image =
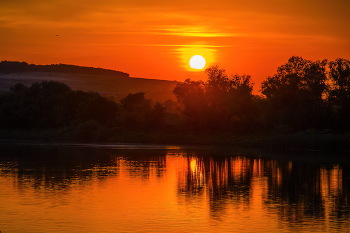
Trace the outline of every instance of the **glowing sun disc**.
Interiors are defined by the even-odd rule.
[[[192,56],[189,62],[190,67],[194,69],[203,69],[206,63],[205,59],[200,55],[195,55],[193,56]]]

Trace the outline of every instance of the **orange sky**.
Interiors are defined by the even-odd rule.
[[[250,74],[255,84],[255,90],[260,89],[260,83],[269,75],[274,74],[278,66],[284,63],[293,55],[301,56],[306,59],[315,60],[326,59],[333,60],[340,57],[350,59],[350,0],[238,0],[198,1],[178,0],[174,1],[154,0],[143,1],[139,0],[118,1],[114,0],[89,1],[83,0],[12,0],[0,2],[0,60],[21,61],[38,64],[61,63],[106,68],[127,72],[132,76],[183,81],[188,78],[205,80],[204,69],[199,71],[190,68],[188,64],[189,58],[193,55],[199,54],[205,57],[207,61],[206,67],[216,64],[225,69],[230,74]]]

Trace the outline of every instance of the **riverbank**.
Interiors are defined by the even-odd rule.
[[[232,146],[258,147],[263,148],[283,150],[306,150],[315,151],[319,150],[326,151],[350,151],[350,133],[340,134],[320,134],[313,132],[302,132],[294,134],[264,134],[260,133],[256,134],[238,134],[198,132],[172,132],[129,130],[120,127],[112,128],[101,128],[86,124],[73,127],[68,127],[55,130],[0,130],[0,139],[5,140],[39,140],[54,141],[77,142],[100,143],[137,143],[160,144],[185,145],[209,145]]]

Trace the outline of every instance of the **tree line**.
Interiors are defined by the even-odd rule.
[[[268,77],[261,83],[261,90],[262,96],[252,95],[253,84],[249,75],[227,75],[224,70],[216,66],[206,69],[207,82],[187,80],[178,84],[173,92],[176,96],[180,105],[182,114],[193,127],[225,131],[269,131],[292,132],[310,129],[329,129],[342,132],[350,129],[350,61],[342,58],[332,61],[315,61],[307,60],[297,56],[293,56],[284,64],[278,67],[276,74]]]
[[[96,92],[87,92],[79,90],[73,91],[66,84],[53,81],[44,81],[40,83],[37,82],[28,87],[22,83],[18,83],[10,88],[9,92],[0,94],[0,127],[7,129],[23,129],[27,130],[34,129],[54,129],[74,125],[78,125],[82,123],[92,121],[104,126],[111,127],[125,127],[131,129],[147,129],[156,128],[161,125],[165,118],[165,108],[161,103],[152,104],[151,100],[146,98],[143,92],[131,94],[120,100],[119,104],[102,96]]]
[[[9,61],[4,60],[0,62],[0,73],[5,73],[5,74],[9,73],[28,72],[56,72],[67,73],[86,74],[101,75],[112,76],[116,76],[129,77],[129,74],[124,72],[106,69],[100,68],[89,67],[73,65],[65,64],[60,63],[60,64],[41,65],[29,64],[25,62]]]
[[[91,122],[111,128],[118,127],[134,130],[159,130],[168,132],[191,131],[200,131],[234,133],[268,132],[289,133],[312,129],[320,130],[325,129],[330,129],[337,132],[344,132],[350,130],[350,61],[345,59],[315,61],[307,60],[297,56],[293,56],[284,64],[279,67],[274,75],[266,78],[261,85],[261,95],[253,95],[252,91],[254,84],[249,75],[227,75],[225,71],[217,66],[211,67],[206,70],[207,81],[195,81],[188,79],[177,84],[173,92],[177,98],[177,102],[167,101],[163,104],[158,102],[154,103],[145,97],[143,92],[130,94],[122,99],[117,103],[106,98],[95,92],[73,91],[66,84],[50,81],[35,83],[28,87],[20,83],[13,86],[9,92],[0,94],[0,127],[12,129],[53,129],[80,124],[86,122]]]

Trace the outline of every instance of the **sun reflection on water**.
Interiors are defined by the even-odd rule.
[[[298,161],[251,157],[241,155],[219,156],[210,156],[196,152],[189,153],[180,149],[144,150],[85,150],[76,147],[73,152],[66,148],[56,148],[43,153],[38,150],[33,154],[14,149],[9,154],[3,153],[0,156],[0,208],[1,230],[11,232],[12,226],[18,226],[18,232],[29,227],[37,232],[58,232],[79,230],[112,232],[119,231],[138,231],[142,229],[161,232],[174,231],[189,231],[224,232],[234,229],[245,232],[268,231],[280,232],[285,231],[343,231],[350,228],[350,180],[343,177],[350,177],[349,165],[333,164],[306,163]],[[57,218],[61,221],[61,225],[55,225]]]

